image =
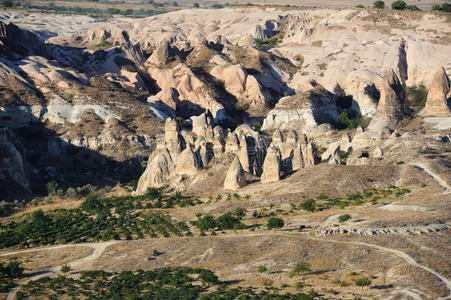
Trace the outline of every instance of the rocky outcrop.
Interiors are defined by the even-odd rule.
[[[321,124],[328,123],[335,123],[338,119],[338,111],[331,93],[322,87],[317,85],[316,87],[306,92],[296,94],[292,96],[285,97],[279,100],[274,109],[269,112],[262,125],[262,130],[271,130],[277,128],[280,130],[286,130],[293,129],[299,131],[307,131]]]
[[[425,106],[424,110],[421,113],[421,115],[429,117],[447,117],[451,116],[451,111],[447,99],[451,97],[450,88],[450,81],[448,77],[444,68],[440,68],[436,73],[430,86],[429,89]]]
[[[263,183],[267,183],[280,181],[281,162],[280,151],[277,147],[273,146],[270,146],[268,150],[264,161],[263,168],[263,172],[261,178],[261,182]]]
[[[171,157],[170,153],[166,148],[161,150],[160,149],[151,162],[149,162],[143,174],[140,178],[138,182],[137,189],[134,193],[137,195],[145,194],[149,187],[158,187],[166,183],[170,177],[174,172],[174,164]]]
[[[11,23],[5,23],[0,21],[0,54],[13,59],[18,55],[23,56],[33,55],[37,55],[47,57],[51,56],[51,52],[47,45],[40,40],[35,34],[29,31],[20,29],[19,27]]]
[[[13,181],[24,189],[30,192],[30,184],[26,175],[24,161],[20,152],[16,148],[13,143],[9,142],[6,136],[6,132],[0,128],[0,181],[7,180],[11,180]]]
[[[165,126],[165,137],[164,135],[165,144],[167,148],[173,157],[177,157],[185,147],[184,139],[183,138],[180,133],[180,129],[178,124],[176,120],[168,118],[166,121]]]
[[[228,170],[224,183],[224,188],[230,190],[237,190],[240,188],[244,187],[246,183],[244,172],[242,168],[239,160],[238,157],[235,157],[231,165]]]
[[[149,62],[158,65],[164,65],[168,63],[169,58],[171,54],[171,50],[169,42],[166,40],[162,42],[161,42],[159,46],[157,48],[148,59],[146,62]]]

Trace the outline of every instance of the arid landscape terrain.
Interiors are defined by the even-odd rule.
[[[389,1],[376,10],[374,1],[271,1],[242,2],[212,1],[141,2],[137,1],[41,1],[2,2],[0,13],[0,297],[7,299],[440,299],[451,299],[451,16],[448,1],[409,1],[400,9]]]

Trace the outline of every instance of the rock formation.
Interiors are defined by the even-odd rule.
[[[238,157],[235,157],[231,165],[228,170],[224,183],[224,188],[230,190],[237,190],[245,186],[246,182],[243,169],[242,168],[239,160]]]
[[[420,113],[424,116],[433,117],[447,117],[451,116],[451,110],[448,103],[448,98],[451,98],[450,89],[450,81],[446,73],[444,68],[440,68],[435,74],[432,82],[429,89],[425,106],[424,110]]]
[[[168,118],[166,121],[165,126],[165,144],[167,148],[173,157],[177,157],[185,147],[183,138],[180,134],[180,129],[178,124],[176,120]]]
[[[280,151],[277,147],[273,146],[270,146],[268,150],[264,161],[263,168],[263,172],[261,178],[261,182],[263,183],[267,183],[280,181],[280,174],[281,164]]]
[[[202,164],[200,158],[192,151],[191,147],[188,147],[184,150],[183,150],[177,158],[175,170],[176,175],[195,175],[200,168]]]
[[[391,130],[395,129],[399,121],[403,116],[402,103],[403,93],[403,89],[398,78],[392,69],[390,70],[384,78],[379,102],[377,108],[376,115],[368,127],[370,131],[381,132],[385,127]]]
[[[166,149],[161,149],[163,150],[158,150],[158,152],[155,156],[152,161],[148,163],[145,171],[138,181],[137,189],[135,194],[139,195],[143,194],[147,191],[148,187],[158,187],[162,185],[167,182],[167,181],[174,172],[174,164],[171,157],[170,152]]]
[[[274,109],[269,112],[262,125],[262,130],[269,130],[277,128],[280,130],[287,130],[292,129],[300,131],[305,130],[310,130],[321,124],[328,123],[332,123],[338,121],[338,111],[331,93],[322,87],[318,85],[315,87],[305,92],[295,94],[295,95],[285,97],[279,100]]]

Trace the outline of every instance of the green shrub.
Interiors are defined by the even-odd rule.
[[[357,7],[355,8],[364,8],[364,6],[360,4],[355,6]]]
[[[267,271],[267,267],[263,265],[259,265],[261,266],[258,266],[257,270],[259,271],[257,272],[263,273]]]
[[[340,124],[338,124],[340,128],[345,128],[354,129],[361,125],[362,129],[367,127],[370,121],[371,120],[367,117],[363,116],[360,114],[352,112],[350,113],[346,112],[342,112],[338,117],[339,123]]]
[[[300,208],[310,212],[314,212],[315,211],[316,201],[313,199],[309,199],[305,201],[300,203]]]
[[[51,181],[46,184],[47,192],[49,196],[54,195],[56,195],[57,190],[59,186],[59,184],[55,181]]]
[[[275,217],[270,217],[267,223],[267,227],[269,230],[274,229],[279,229],[283,227],[284,226],[284,222],[283,219]]]
[[[256,39],[254,40],[258,49],[262,50],[266,48],[273,48],[277,46],[279,42],[279,39],[275,37],[273,38],[272,38],[264,40],[260,39]]]
[[[385,2],[383,1],[377,0],[379,1],[375,1],[373,4],[373,8],[378,9],[384,9],[385,7]]]
[[[406,10],[415,11],[421,11],[421,9],[420,9],[415,5],[407,5],[406,8]]]
[[[362,287],[371,285],[371,281],[368,278],[364,277],[363,278],[359,278],[355,280],[356,285]]]
[[[60,269],[62,273],[67,273],[71,271],[71,267],[69,265],[65,264],[63,265],[62,265]]]
[[[101,48],[108,48],[113,46],[113,43],[109,41],[104,40],[102,41],[98,44],[97,43],[96,47]]]
[[[405,1],[399,0],[392,2],[391,7],[393,8],[391,9],[398,10],[402,10],[406,9],[407,5]]]
[[[345,214],[338,217],[339,221],[340,222],[344,222],[352,218],[351,217],[349,214]]]

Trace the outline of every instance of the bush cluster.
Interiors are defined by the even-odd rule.
[[[247,229],[246,225],[241,222],[242,219],[245,214],[244,210],[240,208],[237,208],[234,213],[228,212],[216,218],[210,215],[201,216],[203,215],[199,214],[196,219],[198,220],[190,221],[191,225],[197,227],[201,232],[201,234],[211,229],[231,229],[238,230]]]

